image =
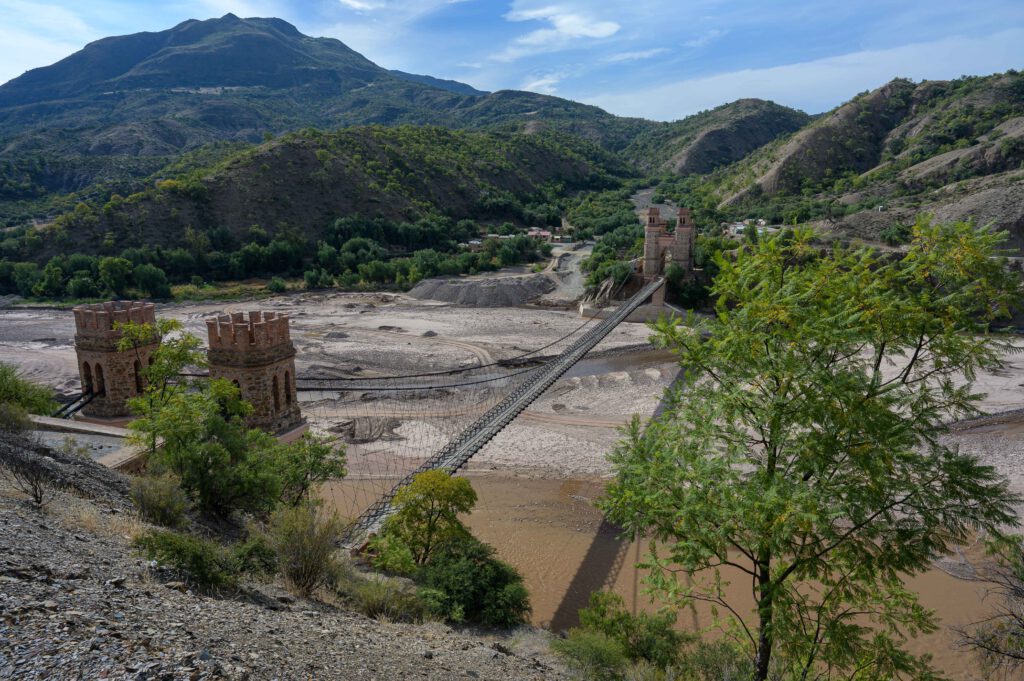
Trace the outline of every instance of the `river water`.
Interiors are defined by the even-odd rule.
[[[496,547],[501,558],[515,566],[524,576],[531,598],[533,623],[557,632],[578,624],[578,608],[585,607],[591,591],[610,587],[623,597],[631,610],[658,609],[644,592],[643,572],[635,567],[646,551],[646,542],[620,542],[614,527],[609,526],[592,504],[602,494],[603,484],[600,480],[552,480],[499,472],[470,472],[468,476],[479,496],[478,504],[466,521],[474,535]],[[907,581],[910,588],[920,594],[922,604],[938,613],[943,625],[938,632],[909,641],[906,647],[915,653],[932,652],[935,666],[953,679],[968,680],[977,666],[970,653],[956,647],[956,636],[948,627],[978,621],[988,610],[983,600],[985,584],[958,579],[937,568]],[[694,631],[710,624],[710,611],[704,606],[680,613],[679,627]],[[734,575],[729,598],[749,610],[749,581]],[[329,493],[339,511],[352,514],[343,501],[352,491],[344,488],[361,484],[355,481],[339,483]]]

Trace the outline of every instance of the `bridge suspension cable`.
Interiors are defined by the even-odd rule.
[[[358,547],[373,533],[378,532],[382,524],[394,511],[391,503],[398,492],[410,483],[417,474],[430,470],[441,469],[453,474],[461,468],[479,451],[574,365],[640,306],[665,283],[660,277],[648,284],[606,318],[579,338],[561,354],[539,367],[525,370],[532,373],[522,384],[478,418],[455,438],[403,478],[365,510],[349,529],[344,540],[345,546]]]

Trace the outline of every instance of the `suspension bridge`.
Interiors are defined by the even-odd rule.
[[[387,428],[388,418],[417,416],[446,422],[451,435],[445,443],[411,470],[402,471],[400,466],[387,466],[388,470],[372,476],[380,479],[397,478],[388,488],[381,489],[350,527],[344,544],[353,548],[364,543],[394,511],[392,502],[396,494],[421,472],[441,469],[451,474],[458,471],[595,347],[664,285],[664,279],[658,278],[647,285],[602,320],[589,320],[573,332],[545,346],[507,360],[458,369],[401,376],[337,378],[297,376],[297,390],[301,393],[354,396],[347,401],[330,398],[313,404],[312,411],[325,419],[352,418],[349,442],[377,441]],[[390,449],[397,447],[400,439],[438,440],[438,433],[408,433],[392,440]],[[361,438],[355,420],[370,411],[364,418],[377,424]],[[429,394],[436,401],[425,410],[421,404]],[[416,460],[410,452],[405,460]],[[392,452],[387,461],[392,461],[396,453]]]

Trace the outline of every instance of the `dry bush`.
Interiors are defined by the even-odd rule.
[[[25,458],[13,458],[3,462],[4,467],[8,470],[13,480],[15,487],[27,495],[36,507],[42,508],[50,501],[57,486],[57,481],[53,474],[40,462]]]
[[[336,560],[334,556],[344,526],[336,515],[324,513],[316,504],[304,503],[294,507],[280,509],[272,515],[268,530],[269,544],[277,555],[278,567],[290,590],[301,597],[307,597],[328,581],[335,572]]]
[[[144,519],[156,524],[172,528],[179,528],[184,524],[190,505],[189,499],[180,486],[180,478],[170,473],[132,478],[130,496],[140,514]]]

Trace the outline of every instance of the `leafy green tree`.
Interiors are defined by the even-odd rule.
[[[52,260],[44,267],[41,277],[32,288],[33,295],[43,298],[53,298],[60,297],[65,293],[64,273],[61,267]]]
[[[346,473],[344,448],[321,436],[306,432],[302,437],[295,441],[282,446],[278,472],[281,477],[282,487],[280,495],[281,502],[289,506],[297,506],[302,503],[312,501],[312,493],[323,483],[330,480],[343,478]]]
[[[459,519],[457,514],[470,512],[478,497],[467,479],[449,475],[445,470],[431,470],[418,474],[411,483],[396,494],[392,504],[396,511],[384,524],[384,534],[394,536],[410,549],[416,564],[423,565],[430,559],[432,551],[441,543],[454,539],[468,537],[468,531]]]
[[[155,461],[178,476],[183,490],[193,497],[199,510],[210,517],[226,517],[236,510],[264,514],[274,510],[281,495],[282,481],[279,474],[280,448],[272,436],[245,426],[245,419],[251,412],[251,406],[241,399],[237,386],[225,379],[209,380],[202,389],[194,391],[172,389],[156,412],[144,413],[129,426],[148,444],[155,438],[162,442],[155,455]],[[146,405],[143,396],[133,406]]]
[[[940,441],[948,421],[976,413],[979,396],[971,390],[977,371],[999,368],[1009,341],[988,331],[988,324],[1019,299],[1020,282],[998,255],[1002,236],[962,223],[937,227],[921,221],[906,255],[894,261],[867,249],[820,252],[808,230],[795,230],[789,238],[767,237],[729,261],[723,258],[712,292],[717,299],[717,318],[685,327],[659,322],[655,335],[660,346],[674,349],[688,372],[686,388],[673,395],[670,409],[644,431],[636,421],[611,457],[617,473],[603,506],[610,518],[633,533],[655,538],[647,563],[654,592],[680,606],[699,601],[712,603],[723,615],[722,628],[750,653],[757,681],[770,677],[931,678],[927,657],[916,657],[899,647],[904,637],[936,629],[935,618],[904,585],[903,579],[928,569],[932,558],[967,540],[977,530],[993,532],[1017,522],[1010,505],[1017,500],[994,469]],[[751,584],[753,611],[732,600],[724,587],[732,577]]]
[[[171,290],[165,273],[162,269],[150,264],[140,264],[135,267],[133,274],[136,285],[149,296],[155,298],[171,298]]]
[[[11,276],[13,280],[18,294],[24,297],[31,296],[36,285],[42,278],[42,274],[39,269],[37,264],[32,262],[19,262],[14,264]]]
[[[413,577],[418,584],[434,592],[439,592],[438,608],[445,619],[457,622],[469,622],[498,627],[509,627],[523,623],[530,611],[529,598],[521,576],[513,567],[496,558],[494,548],[471,536],[449,538],[436,547],[430,560]]]

